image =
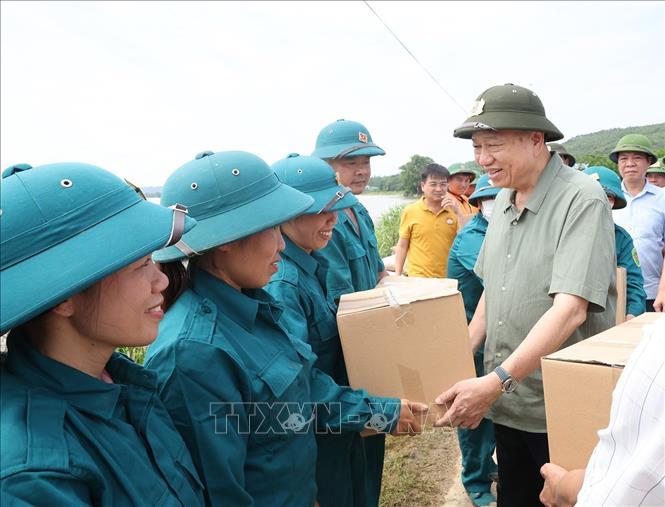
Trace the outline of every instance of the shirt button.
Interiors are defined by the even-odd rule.
[[[207,306],[202,306],[202,308],[201,309],[204,314],[209,314],[211,313],[211,309]]]
[[[502,354],[500,353],[496,353],[496,357],[499,358],[503,357],[502,356]]]
[[[511,223],[513,224],[511,225],[516,225],[517,224],[517,220],[513,220]]]
[[[501,291],[505,291],[506,289],[506,288],[504,285],[502,288],[501,286]]]
[[[511,254],[507,254],[507,258],[510,259],[511,258]]]
[[[502,321],[498,321],[498,324],[499,326],[503,326],[503,322]]]

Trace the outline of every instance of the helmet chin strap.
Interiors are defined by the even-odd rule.
[[[173,212],[172,225],[170,235],[163,248],[176,244],[181,238],[185,229],[185,217],[188,212],[186,206],[177,203],[169,207]]]

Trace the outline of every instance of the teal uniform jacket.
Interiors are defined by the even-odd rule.
[[[476,307],[484,289],[481,279],[475,274],[473,270],[487,230],[488,222],[481,213],[477,213],[456,236],[450,249],[448,264],[448,277],[458,281],[458,288],[462,294],[467,321],[470,322],[475,312]]]
[[[631,236],[626,230],[615,224],[615,238],[617,258],[617,266],[624,267],[627,271],[627,286],[626,313],[634,316],[638,316],[646,311],[646,294],[644,290],[644,281],[640,267],[636,249]]]
[[[325,290],[326,268],[284,235],[286,246],[279,264],[279,269],[265,289],[285,307],[280,320],[292,335],[308,343],[319,358],[314,365],[332,377],[340,385],[349,385],[336,320],[336,307],[326,296]],[[318,501],[321,507],[354,506],[364,507],[367,503],[365,495],[365,472],[366,464],[362,438],[358,433],[345,432],[338,435],[317,434],[317,473]],[[393,399],[394,404],[400,404],[400,399]]]
[[[188,451],[158,395],[155,375],[120,354],[114,353],[106,367],[115,383],[110,384],[44,356],[26,342],[18,329],[9,335],[9,352],[1,374],[1,488],[0,505],[5,506],[192,506],[203,505],[202,486]]]
[[[353,223],[344,210],[338,212],[338,221],[334,228],[331,239],[325,248],[313,254],[316,258],[323,258],[328,267],[326,285],[328,297],[335,302],[344,294],[373,289],[379,281],[379,273],[386,269],[378,251],[378,244],[374,230],[374,225],[368,211],[359,203],[350,208],[355,214],[360,229],[357,233]],[[367,506],[379,505],[385,447],[385,435],[378,435],[365,438],[364,443],[367,462],[366,482]]]
[[[359,235],[352,221],[343,210],[338,213],[338,221],[333,230],[333,234],[327,246],[323,249],[314,253],[314,257],[322,257],[326,259],[328,267],[326,284],[329,297],[335,302],[343,294],[367,290],[374,288],[378,282],[378,274],[385,270],[384,265],[378,251],[378,245],[374,230],[374,225],[368,212],[362,204],[358,203],[349,209],[354,211],[359,227]]]
[[[156,372],[161,385],[161,395],[189,449],[206,488],[207,505],[312,507],[316,497],[315,473],[316,449],[314,431],[362,430],[373,414],[367,393],[337,386],[330,377],[313,367],[316,357],[307,344],[290,336],[278,323],[282,311],[272,297],[262,289],[238,291],[202,270],[192,269],[192,286],[180,296],[162,321],[158,338],[148,351],[146,365]],[[394,429],[398,407],[385,406],[381,416],[392,422],[386,431]]]

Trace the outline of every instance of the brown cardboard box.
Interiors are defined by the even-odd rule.
[[[550,457],[550,461],[568,469],[585,468],[592,451],[598,441],[597,431],[607,427],[609,420],[612,392],[630,355],[643,336],[643,327],[655,321],[663,313],[647,313],[543,358],[541,362],[543,379]]]
[[[376,289],[341,296],[337,318],[340,336],[351,387],[366,389],[370,394],[403,398],[431,404],[437,396],[459,380],[475,376],[475,372],[462,298],[455,280],[392,276],[384,278]]]

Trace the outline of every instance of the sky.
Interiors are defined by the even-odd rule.
[[[0,167],[26,162],[35,166],[52,162],[72,161],[93,163],[143,186],[163,184],[168,175],[201,151],[246,150],[258,155],[271,164],[290,153],[311,154],[319,130],[339,118],[362,122],[387,155],[372,158],[374,176],[392,174],[414,154],[425,155],[444,165],[473,159],[470,141],[453,138],[453,129],[464,121],[477,96],[488,87],[509,82],[528,87],[540,96],[550,120],[569,138],[604,129],[664,122],[665,2],[368,2],[445,90],[428,76],[363,2],[1,2],[0,7]]]

